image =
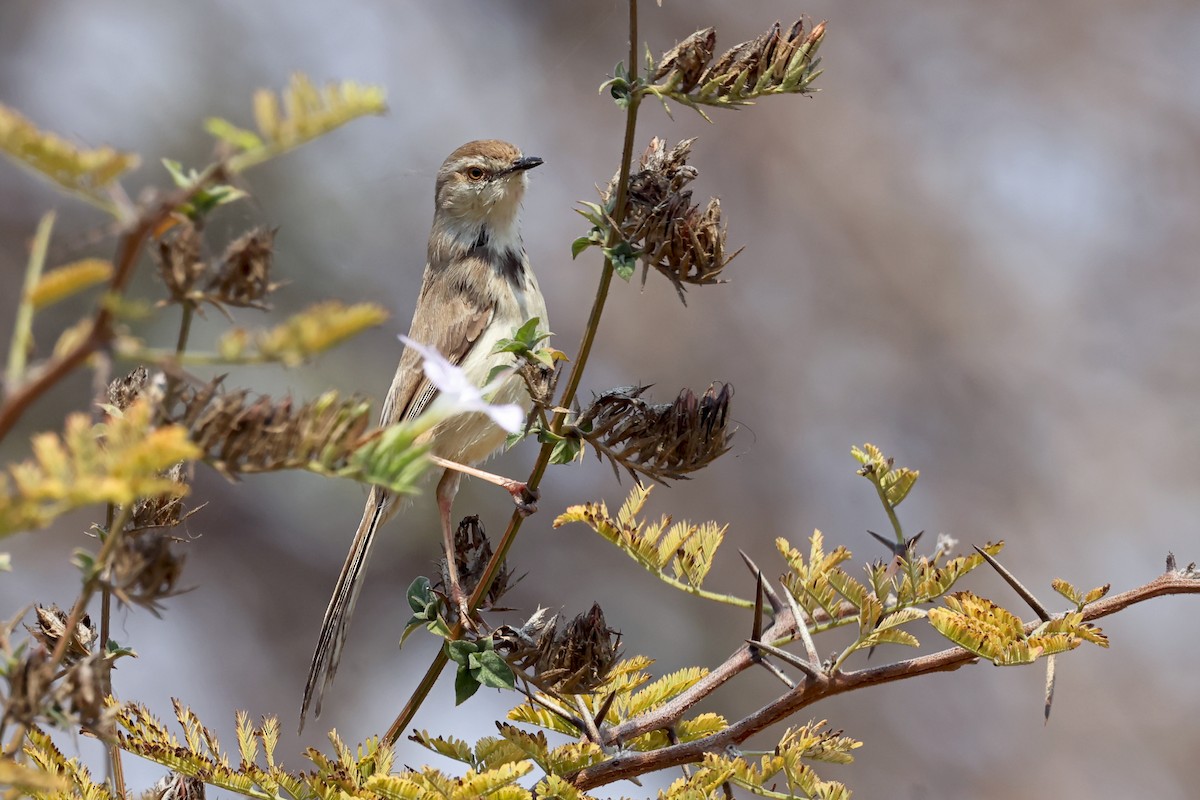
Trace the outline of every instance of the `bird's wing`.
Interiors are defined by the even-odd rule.
[[[453,365],[461,365],[479,340],[494,316],[496,301],[492,298],[470,290],[470,285],[461,280],[462,274],[472,267],[478,270],[479,266],[463,262],[479,260],[470,256],[441,270],[427,272],[408,336],[417,343],[434,347]],[[381,412],[380,426],[384,426],[415,417],[424,411],[437,394],[437,389],[427,379],[421,366],[421,355],[407,346],[401,356],[399,367]]]

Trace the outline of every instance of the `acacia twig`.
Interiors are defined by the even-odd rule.
[[[823,681],[807,681],[722,731],[704,738],[647,752],[629,752],[574,773],[569,779],[575,787],[584,791],[651,772],[701,760],[705,753],[722,751],[726,747],[739,745],[753,735],[824,698],[858,689],[939,672],[955,670],[977,659],[974,654],[960,647],[952,647],[935,653],[876,667],[834,674]],[[1200,594],[1200,576],[1171,571],[1141,586],[1085,606],[1082,612],[1085,621],[1106,617],[1133,605],[1161,596],[1179,594]],[[664,729],[676,723],[686,708],[681,709],[677,699],[611,729],[606,733],[610,741],[632,738],[649,731]],[[709,675],[720,675],[719,682],[706,684],[704,696],[730,678],[735,666],[749,659],[749,647],[743,647]],[[1039,621],[1026,624],[1027,634],[1040,625]],[[691,697],[688,708],[703,698]],[[789,613],[784,615],[789,625],[793,622]]]

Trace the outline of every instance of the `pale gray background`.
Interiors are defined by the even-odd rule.
[[[719,50],[802,13],[831,20],[819,96],[775,99],[708,124],[683,108],[671,119],[648,103],[637,136],[696,137],[697,192],[722,197],[733,243],[748,248],[729,269],[730,286],[693,291],[685,309],[662,279],[614,288],[585,390],[652,380],[659,398],[718,379],[734,383],[740,431],[733,452],[691,482],[655,492],[652,511],[730,522],[728,552],[711,579],[714,588],[746,594],[752,587],[733,550],[741,546],[775,574],[774,537],[801,542],[817,527],[866,558],[882,554],[863,531],[887,529],[869,485],[854,475],[848,447],[869,439],[923,473],[901,516],[911,531],[948,532],[966,543],[1006,538],[1005,562],[1052,604],[1051,578],[1128,588],[1160,573],[1167,550],[1196,559],[1200,282],[1194,258],[1199,244],[1200,9],[1188,2],[1106,3],[667,2],[663,10],[644,2],[642,36],[659,53],[701,25],[717,26]],[[283,85],[290,71],[385,84],[392,114],[363,121],[248,175],[256,199],[222,215],[231,230],[260,222],[278,226],[278,276],[289,281],[269,318],[238,314],[246,324],[264,324],[321,297],[379,301],[396,310],[392,322],[302,369],[238,371],[230,380],[306,398],[330,387],[379,395],[387,386],[420,281],[436,165],[463,140],[506,137],[547,162],[533,174],[525,210],[527,246],[545,290],[559,347],[574,353],[599,269],[593,253],[572,263],[568,244],[587,227],[571,208],[615,170],[623,116],[596,87],[627,50],[623,3],[407,2],[165,4],[141,2],[6,2],[0,9],[0,99],[56,132],[137,151],[146,158],[130,189],[163,182],[162,156],[198,165],[211,153],[200,123],[211,114],[249,125],[252,90]],[[436,520],[428,499],[391,527],[378,551],[327,714],[298,741],[292,733],[315,631],[360,510],[361,489],[300,474],[255,477],[233,487],[204,470],[195,497],[212,502],[193,521],[185,582],[196,590],[168,602],[165,618],[120,612],[115,633],[142,654],[116,674],[117,690],[169,715],[169,696],[181,695],[232,744],[233,709],[282,715],[287,764],[331,726],[354,742],[386,728],[433,651],[426,637],[395,653],[406,611],[402,589],[437,557]],[[1054,720],[1041,724],[1041,670],[980,667],[838,698],[810,711],[867,742],[855,766],[823,768],[867,798],[1192,797],[1199,778],[1194,600],[1162,599],[1110,619],[1111,651],[1086,647],[1062,660]],[[574,614],[599,600],[632,653],[654,653],[662,670],[719,662],[750,630],[745,616],[673,593],[584,529],[550,530],[552,517],[570,503],[625,495],[605,466],[555,468],[514,555],[526,578],[509,600],[527,610],[544,603]],[[0,166],[0,317],[11,318],[26,242],[44,208],[61,209],[52,261],[111,253],[101,218],[6,163]],[[7,540],[17,569],[0,580],[3,616],[31,601],[69,603],[77,584],[67,556],[94,515],[80,515],[51,532]],[[444,682],[416,725],[462,736],[485,735],[509,698],[488,693],[452,712]],[[22,455],[22,439],[89,401],[84,378],[49,394],[2,448],[5,459]],[[781,690],[763,674],[738,680],[709,706],[735,718]],[[486,486],[467,486],[457,511],[478,511],[496,533],[508,516],[505,497]],[[46,314],[38,329],[41,347],[87,307],[76,303]],[[534,457],[527,445],[492,464],[522,476]],[[1017,609],[1020,604],[992,575],[969,585]],[[146,787],[162,770],[136,761],[129,769],[134,788]],[[399,761],[454,767],[405,744]],[[676,772],[613,791],[645,796]],[[145,333],[166,344],[176,317]],[[199,347],[216,335],[212,324],[196,330]]]

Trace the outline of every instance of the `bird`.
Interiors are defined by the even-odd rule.
[[[493,354],[494,345],[531,319],[539,318],[538,331],[548,331],[545,302],[522,243],[519,215],[529,170],[544,163],[540,157],[524,155],[516,146],[500,140],[476,140],[460,146],[447,157],[436,174],[435,209],[422,284],[408,335],[410,341],[434,348],[479,387],[489,380],[495,367],[515,365],[510,353]],[[536,498],[524,484],[472,468],[503,446],[507,432],[482,412],[471,412],[447,418],[426,433],[432,462],[445,468],[437,485],[436,495],[449,574],[451,599],[465,621],[465,601],[454,567],[451,510],[463,471],[505,487],[523,513],[531,511]],[[323,695],[334,679],[370,552],[379,530],[400,508],[395,495],[380,487],[373,487],[326,611],[311,663],[300,714],[300,731],[311,705],[319,717]],[[380,428],[419,416],[435,398],[438,390],[422,371],[422,358],[415,347],[405,346],[380,414]],[[519,404],[528,411],[532,401],[522,379],[511,372],[492,393],[491,402]]]

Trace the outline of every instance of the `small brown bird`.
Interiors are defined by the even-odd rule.
[[[540,318],[539,329],[547,330],[545,303],[521,242],[519,215],[528,170],[544,162],[500,140],[471,141],[452,152],[439,169],[436,180],[435,209],[423,282],[408,336],[413,342],[433,347],[465,372],[472,383],[481,387],[496,366],[513,365],[512,355],[491,353],[497,342],[530,319]],[[506,431],[481,412],[468,412],[442,421],[428,433],[434,463],[446,467],[436,491],[451,582],[451,599],[460,609],[466,604],[454,568],[451,508],[463,472],[490,480],[510,492],[520,507],[532,502],[525,485],[469,467],[487,459],[505,441]],[[324,618],[305,689],[300,720],[301,731],[310,705],[315,699],[315,715],[320,715],[323,693],[333,680],[376,531],[399,509],[395,497],[379,487],[371,489],[362,518]],[[405,347],[379,418],[381,427],[421,415],[438,393],[423,372],[421,356],[412,348]],[[493,403],[518,403],[527,409],[531,402],[522,379],[512,374],[488,398]]]

